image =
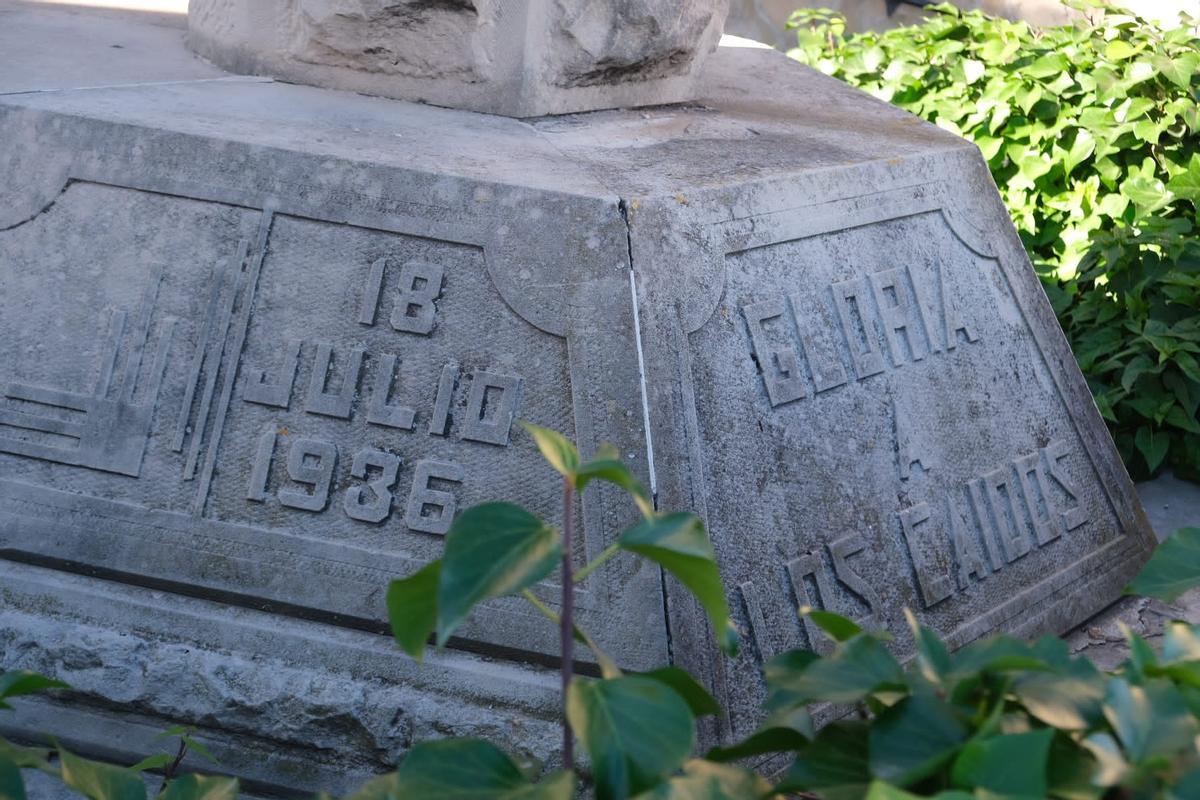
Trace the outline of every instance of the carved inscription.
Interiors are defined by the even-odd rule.
[[[1071,453],[1066,443],[1056,440],[1032,453],[1022,455],[980,477],[967,480],[939,501],[920,502],[898,511],[895,517],[916,574],[916,586],[925,608],[932,607],[1039,548],[1044,547],[1089,521],[1076,485],[1063,464]],[[811,620],[798,613],[806,607],[830,610],[853,617],[865,628],[880,628],[883,619],[880,596],[852,562],[868,548],[862,535],[853,532],[826,543],[822,551],[808,551],[782,564],[789,592],[786,607],[796,613],[811,648],[826,653],[832,645]],[[763,661],[782,650],[777,627],[787,621],[772,622],[756,582],[748,581],[738,587],[751,638]],[[839,593],[854,598],[859,608],[837,607]],[[838,593],[835,583],[845,591]]]
[[[921,502],[898,512],[898,520],[916,575],[924,607],[934,606],[961,590],[1088,522],[1087,510],[1079,501],[1079,491],[1062,463],[1071,452],[1063,441],[1054,441],[1034,453],[1025,454],[959,486],[940,502]]]
[[[835,325],[833,330],[818,321],[803,318],[799,296],[775,297],[742,307],[753,351],[772,408],[808,397],[838,387],[847,383],[850,375],[858,381],[923,359],[928,355],[954,350],[960,342],[971,343],[979,340],[974,328],[965,322],[950,294],[943,267],[939,266],[936,280],[926,287],[919,272],[903,266],[832,284],[827,290]]]
[[[399,386],[408,386],[404,354],[410,346],[429,347],[418,339],[397,338],[397,352],[373,352],[361,346],[341,347],[319,340],[287,340],[276,364],[261,367],[247,366],[242,392],[244,402],[288,410],[299,392],[298,406],[304,413],[354,424],[363,422],[389,431],[447,437],[454,429],[461,441],[507,448],[512,426],[520,408],[522,377],[478,368],[464,373],[457,361],[449,361],[425,380],[432,390],[433,406],[426,411]],[[420,459],[411,464],[411,477],[402,477],[408,467],[402,454],[378,448],[344,449],[336,442],[292,434],[277,420],[258,437],[249,458],[245,497],[250,503],[278,503],[279,507],[314,513],[340,513],[357,522],[379,524],[389,519],[398,505],[408,529],[445,535],[457,509],[457,489],[467,479],[462,465],[444,459]],[[386,257],[371,262],[355,322],[374,327],[390,272],[397,273],[388,321],[394,331],[428,337],[437,324],[437,301],[442,297],[445,269],[430,261],[410,260],[396,266]],[[407,497],[396,500],[397,485],[407,480]],[[303,365],[308,365],[308,379],[296,385]]]
[[[439,264],[418,260],[409,260],[400,267],[399,287],[394,297],[389,320],[393,330],[424,335],[431,334],[436,324],[437,300],[441,295],[445,269]],[[372,263],[366,282],[358,318],[359,323],[368,326],[375,324],[383,288],[385,273],[389,267],[389,259],[381,258]]]
[[[340,352],[328,344],[317,342],[312,347],[312,369],[303,407],[307,413],[346,420],[354,418],[359,386],[366,367],[374,365],[375,373],[364,417],[369,424],[409,431],[416,428],[417,410],[392,394],[399,358],[393,354],[371,355],[361,348]],[[523,381],[521,377],[476,369],[466,378],[467,397],[461,439],[502,446],[508,446],[511,427],[518,412]],[[296,371],[291,365],[308,346],[305,342],[290,343],[284,359],[286,382],[265,383],[262,369],[249,369],[242,398],[247,402],[287,409],[290,405]],[[450,362],[442,368],[437,384],[434,406],[430,414],[429,434],[439,436],[446,435],[455,394],[464,385],[457,362]]]
[[[282,507],[320,513],[330,507],[339,457],[338,447],[334,443],[306,437],[293,438],[287,446],[286,460],[281,471],[275,463],[280,434],[273,428],[264,432],[257,442],[247,487],[246,500],[263,503],[271,498],[268,488],[274,473],[279,487],[273,495]],[[345,479],[336,482],[346,487],[342,493],[341,509],[350,519],[371,523],[383,523],[393,512],[394,491],[403,460],[396,454],[373,449],[363,449],[353,454]],[[438,484],[461,484],[464,479],[463,469],[456,464],[433,460],[423,460],[416,463],[405,513],[405,523],[410,529],[439,534],[446,534],[457,507],[457,501],[452,491],[437,488]]]
[[[828,639],[808,617],[799,615],[803,608],[823,608],[831,610],[837,596],[834,580],[867,609],[865,615],[845,608],[844,613],[855,617],[867,627],[880,627],[880,600],[876,591],[854,568],[850,561],[866,548],[866,540],[860,535],[855,533],[842,536],[826,544],[824,549],[828,559],[823,558],[820,551],[810,551],[784,563],[784,571],[792,596],[787,605],[801,622],[811,648],[826,653],[831,647]],[[764,662],[780,651],[773,628],[768,622],[758,591],[753,582],[746,582],[738,586],[749,623],[750,635]]]

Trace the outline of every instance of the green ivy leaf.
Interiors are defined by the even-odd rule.
[[[593,480],[602,480],[613,484],[623,489],[632,497],[642,514],[647,517],[653,516],[654,510],[651,495],[625,463],[615,455],[595,458],[577,468],[574,481],[577,489],[581,491]]]
[[[908,786],[937,772],[953,758],[967,738],[967,727],[951,706],[932,694],[923,692],[903,699],[880,714],[871,726],[869,737],[869,764],[873,776],[901,786]]]
[[[972,740],[965,746],[953,765],[951,776],[954,786],[965,789],[985,790],[995,795],[1025,798],[1044,798],[1047,792],[1047,771],[1049,748],[1055,733],[1051,728],[1026,733],[1004,734],[990,738]],[[1019,763],[1020,769],[1012,768]]]
[[[689,755],[694,743],[693,718],[686,703],[675,691],[659,681],[640,676],[626,676],[604,680],[575,679],[568,690],[566,713],[572,729],[590,756],[598,800],[626,798],[656,786],[682,765]]]
[[[436,627],[438,607],[437,600],[442,565],[440,559],[430,563],[406,578],[392,581],[389,586],[386,600],[390,624],[395,640],[406,653],[420,663],[423,658],[425,646]]]
[[[239,782],[236,778],[221,776],[204,776],[193,774],[188,774],[171,780],[164,791],[156,800],[236,800],[239,793]]]
[[[1181,89],[1188,90],[1200,64],[1200,55],[1194,52],[1181,52],[1170,56],[1159,54],[1152,57],[1152,63],[1156,71]]]
[[[0,753],[0,800],[26,800],[26,793],[20,769],[15,763]]]
[[[1085,667],[1081,667],[1073,674],[1059,674],[1047,672],[1032,673],[1023,676],[1013,685],[1013,693],[1033,716],[1050,726],[1064,730],[1087,730],[1102,719],[1101,704],[1105,695],[1106,685],[1102,675],[1092,667],[1090,675]]]
[[[835,613],[811,608],[801,608],[800,613],[806,616],[835,641],[846,641],[863,632],[860,626],[848,618]]]
[[[160,753],[151,755],[129,767],[129,771],[140,772],[161,768],[169,764],[174,759],[171,755],[164,753]]]
[[[1097,767],[1092,776],[1092,783],[1102,787],[1116,786],[1124,780],[1130,769],[1116,740],[1109,733],[1101,732],[1089,735],[1082,740],[1082,744],[1093,756]]]
[[[20,746],[0,737],[0,758],[9,761],[21,769],[28,768],[33,768],[48,772],[53,770],[48,761],[51,753],[47,748],[37,748]]]
[[[908,687],[901,667],[879,638],[869,633],[863,633],[839,645],[830,657],[798,660],[794,666],[787,662],[775,662],[775,668],[768,675],[768,684],[773,694],[767,706],[775,709],[782,698],[791,704],[826,702],[838,704],[856,702],[877,691],[903,691]]]
[[[1184,661],[1200,661],[1200,627],[1181,621],[1169,621],[1163,625],[1162,662],[1168,664]]]
[[[1191,200],[1195,204],[1200,203],[1200,153],[1193,153],[1185,169],[1174,175],[1166,184],[1166,188],[1175,195]]]
[[[559,772],[534,785],[510,757],[493,745],[483,740],[464,738],[424,742],[415,745],[405,757],[391,781],[392,785],[387,795],[379,794],[381,798],[435,798],[445,800],[572,800],[575,786],[574,776],[568,772]],[[379,789],[388,789],[387,775],[379,783]]]
[[[868,726],[862,721],[838,720],[823,727],[812,741],[797,753],[797,757],[782,782],[774,788],[776,792],[787,794],[806,790],[827,798],[862,798],[872,781],[869,766]]]
[[[573,480],[579,467],[580,461],[579,453],[575,445],[568,439],[558,432],[523,421],[521,425],[533,438],[544,459],[557,471],[566,478]]]
[[[1169,446],[1169,438],[1167,434],[1148,427],[1142,427],[1138,429],[1134,440],[1137,448],[1145,460],[1149,472],[1154,473],[1163,462],[1167,454]]]
[[[127,769],[100,762],[84,759],[60,748],[58,752],[61,763],[61,776],[64,783],[68,786],[91,800],[145,800],[146,794],[145,786],[140,775]]]
[[[1173,198],[1171,193],[1161,179],[1137,175],[1126,180],[1122,185],[1121,190],[1137,207],[1139,215],[1148,215],[1162,208],[1170,203]]]
[[[981,672],[1000,672],[1048,669],[1049,665],[1035,652],[1031,646],[1010,636],[1000,634],[978,640],[960,649],[951,656],[952,674],[959,678],[969,676]]]
[[[60,688],[70,688],[69,684],[55,679],[50,678],[29,670],[17,670],[5,672],[0,676],[0,708],[10,708],[3,700],[14,697],[36,693],[47,689]]]
[[[952,663],[948,648],[932,630],[919,624],[914,614],[906,607],[905,612],[906,619],[913,634],[916,650],[916,660],[923,676],[932,683],[939,683],[951,672]]]
[[[1096,146],[1096,141],[1092,134],[1083,128],[1076,130],[1074,139],[1063,160],[1064,174],[1069,176],[1073,170],[1093,154]]]
[[[918,800],[923,797],[929,797],[929,795],[921,795],[913,794],[904,790],[881,781],[874,781],[869,787],[863,800]],[[952,791],[944,791],[932,796],[933,800],[977,800],[976,796],[966,792]]]
[[[809,731],[807,735],[796,727],[768,724],[745,739],[728,747],[713,747],[705,756],[707,760],[718,762],[738,761],[772,753],[791,752],[803,748],[813,736],[811,729],[811,719],[808,720]],[[808,716],[802,709],[797,712]]]
[[[682,774],[674,777],[650,792],[639,795],[637,800],[744,800],[748,798],[763,798],[771,794],[771,784],[755,772],[743,768],[694,759],[684,763]]]
[[[706,611],[720,647],[725,653],[734,654],[737,648],[737,635],[730,619],[728,605],[715,560],[715,553],[699,518],[693,514],[678,512],[648,518],[624,532],[617,541],[621,548],[641,555],[655,562],[672,574],[692,592]]]
[[[1172,756],[1185,749],[1190,749],[1200,728],[1179,691],[1169,682],[1158,678],[1136,687],[1121,678],[1113,678],[1109,681],[1104,703],[1104,714],[1118,737],[1130,761],[1137,763],[1154,756]]]
[[[660,682],[670,687],[686,702],[693,716],[697,718],[709,715],[718,715],[722,713],[720,706],[714,697],[686,671],[677,667],[669,666],[642,673],[640,675]]]
[[[1125,589],[1125,593],[1155,598],[1171,603],[1185,592],[1200,585],[1200,528],[1184,528],[1178,530],[1159,546],[1131,584]]]
[[[1129,58],[1136,54],[1139,50],[1128,42],[1120,39],[1114,39],[1107,44],[1104,53],[1106,59],[1113,60],[1124,60]]]
[[[560,534],[525,509],[511,503],[493,502],[475,506],[460,513],[454,521],[446,538],[437,595],[437,642],[442,647],[474,605],[492,598],[517,593],[543,579],[555,568],[561,557]]]

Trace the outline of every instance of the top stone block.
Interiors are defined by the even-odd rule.
[[[232,72],[269,75],[288,81],[515,117],[530,117],[610,108],[671,103],[693,99],[698,70],[720,36],[728,0],[639,0],[635,2],[591,2],[584,0],[291,0],[189,0],[189,44],[195,51]]]

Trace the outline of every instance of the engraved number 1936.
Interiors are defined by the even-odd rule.
[[[327,507],[335,473],[338,451],[333,443],[311,438],[298,438],[292,441],[286,460],[286,473],[293,485],[280,487],[275,494],[280,504],[285,507],[314,512],[324,511]],[[343,512],[353,520],[379,524],[390,516],[394,497],[393,492],[402,462],[398,455],[373,449],[362,449],[353,456],[349,472],[350,479],[359,481],[345,490],[342,502]],[[435,488],[435,481],[461,483],[464,477],[462,468],[455,463],[432,460],[423,460],[416,463],[414,479],[405,513],[405,524],[409,529],[438,534],[447,533],[457,508],[457,500],[453,492]],[[253,502],[265,502],[269,499],[268,486],[278,435],[273,426],[259,438],[251,468],[246,497]]]

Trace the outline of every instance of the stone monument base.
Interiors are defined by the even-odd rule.
[[[618,556],[579,587],[578,619],[626,669],[676,663],[695,671],[731,711],[710,737],[745,736],[758,721],[760,664],[786,647],[825,647],[795,609],[813,604],[892,631],[899,651],[911,648],[901,610],[907,606],[957,646],[1000,629],[1022,635],[1064,631],[1112,601],[1143,559],[1153,536],[976,147],[770,51],[722,48],[708,60],[696,103],[521,121],[249,78],[220,77],[185,53],[181,30],[137,31],[145,63],[171,64],[171,75],[46,84],[37,69],[0,73],[0,430],[0,669],[31,667],[71,682],[76,692],[0,715],[3,733],[29,739],[44,731],[84,753],[129,764],[156,748],[155,732],[188,723],[253,793],[289,796],[323,788],[339,794],[392,763],[415,739],[479,735],[551,762],[557,747],[556,629],[516,599],[489,603],[422,667],[405,658],[386,635],[386,582],[438,556],[454,510],[486,500],[513,500],[557,521],[555,477],[513,422],[521,418],[565,432],[587,453],[610,441],[668,509],[694,509],[706,519],[745,646],[736,662],[718,656],[700,611],[660,570]],[[582,498],[579,562],[600,553],[637,515],[619,495],[597,486]],[[28,6],[0,0],[0,37],[20,37]],[[82,30],[69,52],[98,54],[111,43]],[[550,603],[559,591],[552,577],[536,590]]]

